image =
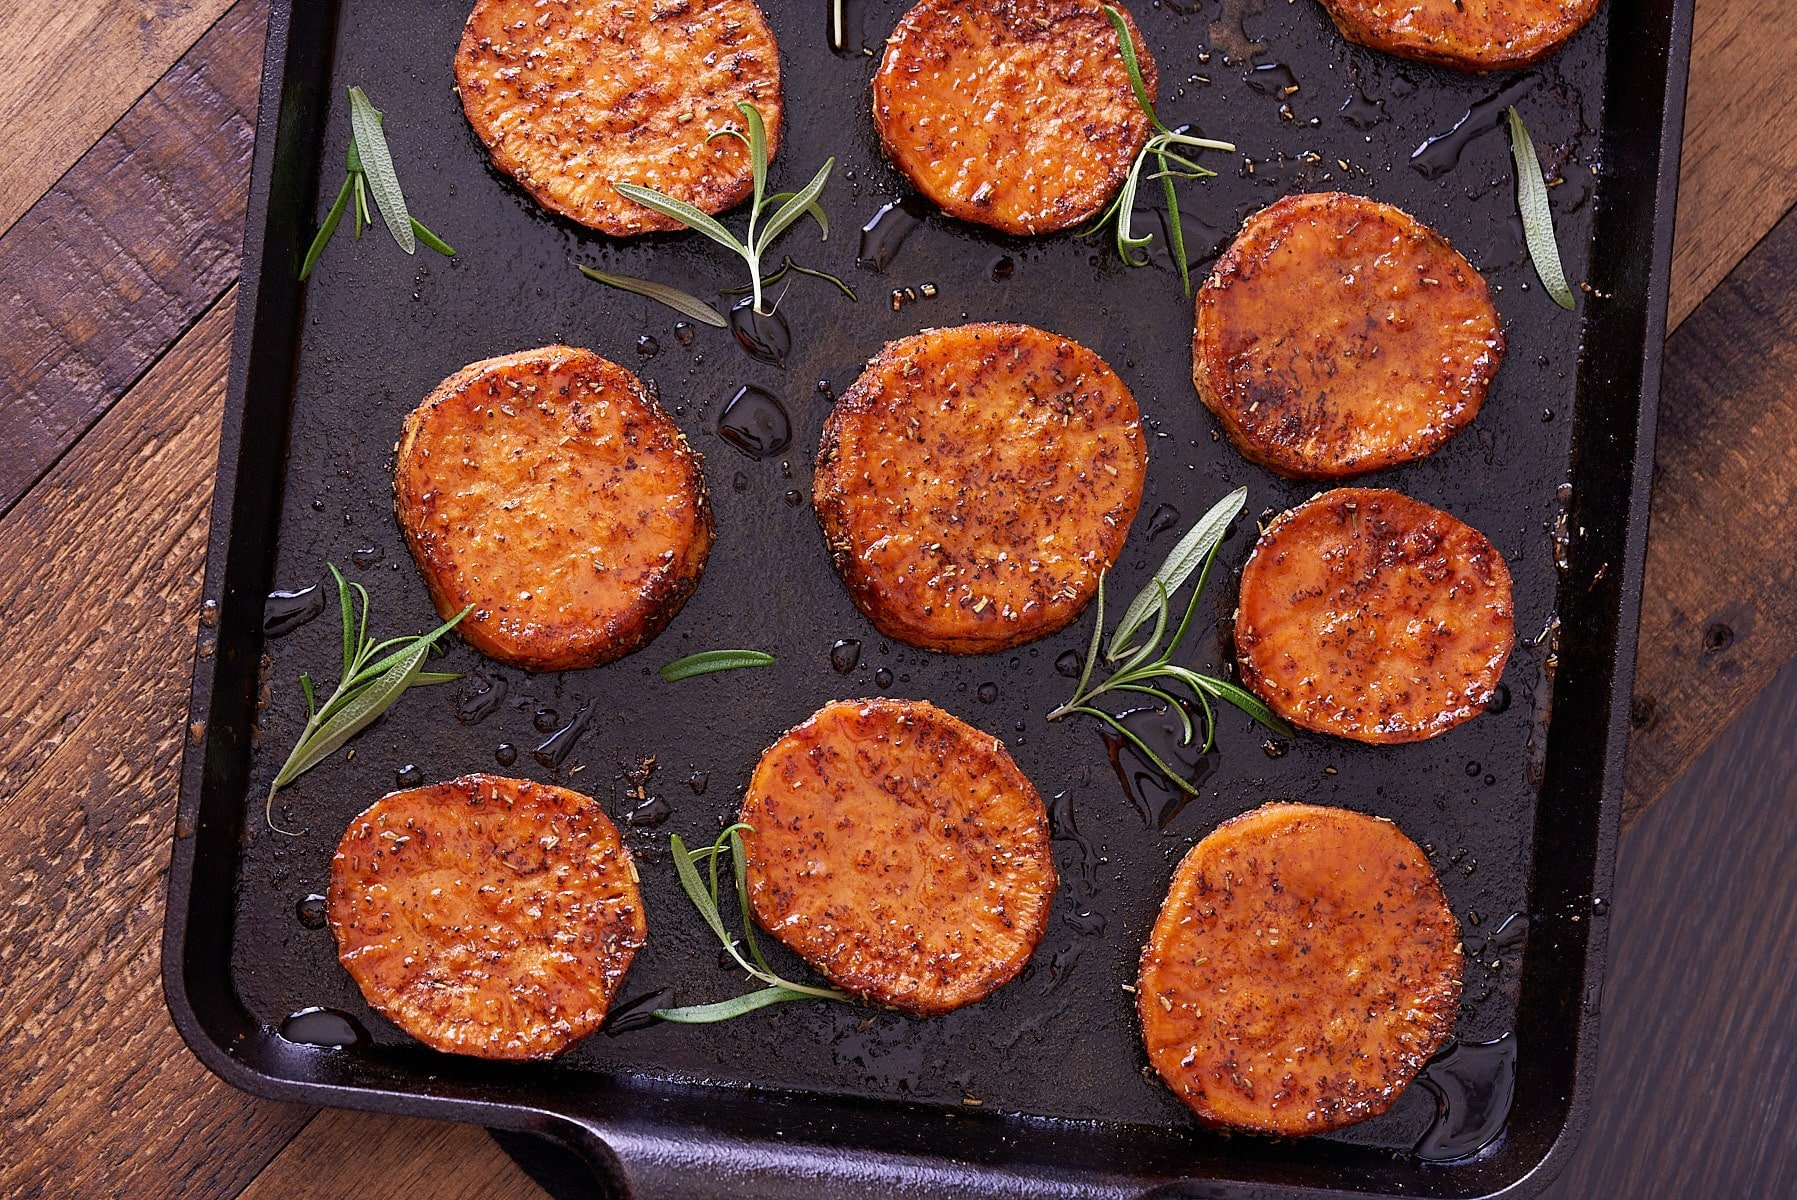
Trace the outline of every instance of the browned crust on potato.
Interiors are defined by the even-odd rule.
[[[579,793],[541,783],[479,774],[386,795],[350,822],[332,862],[326,912],[343,963],[372,1007],[419,1041],[441,1051],[491,1059],[550,1058],[598,1027],[647,932],[635,866],[615,826],[596,802]]]
[[[1137,406],[1128,388],[1096,353],[1068,339],[1021,324],[983,323],[926,331],[888,344],[838,402],[825,424],[813,482],[814,502],[835,565],[856,604],[882,633],[915,646],[956,653],[990,653],[1052,634],[1072,622],[1094,594],[1100,574],[1116,562],[1140,503],[1147,462]]]
[[[681,224],[625,198],[613,185],[621,181],[651,187],[710,213],[722,212],[753,194],[750,152],[736,137],[706,138],[721,129],[745,129],[737,102],[754,103],[766,123],[770,160],[778,148],[783,120],[778,47],[756,0],[477,0],[454,57],[458,89],[466,116],[499,170],[512,177],[546,208],[615,237],[682,228]]]
[[[837,985],[871,1002],[919,1015],[938,1014],[981,1000],[1021,972],[1046,929],[1057,880],[1044,804],[999,740],[922,700],[871,699],[832,702],[777,741],[761,756],[741,809],[751,903],[757,922]]]
[[[1336,1129],[1383,1113],[1451,1034],[1462,990],[1459,930],[1433,869],[1417,847],[1391,822],[1338,808],[1273,802],[1223,823],[1185,855],[1142,953],[1136,1005],[1150,1062],[1170,1088],[1209,1127],[1293,1136]]]
[[[584,667],[610,662],[646,644],[670,622],[697,585],[713,539],[712,516],[698,457],[680,431],[633,374],[587,349],[553,346],[475,362],[444,381],[406,419],[396,456],[396,514],[438,611],[445,619],[473,605],[456,630],[472,647],[499,661],[539,672]]]
[[[889,38],[873,84],[873,117],[887,155],[929,199],[954,216],[1016,234],[1037,234],[1068,228],[1097,214],[1122,185],[1135,157],[1150,136],[1150,124],[1133,92],[1117,35],[1098,0],[922,0],[903,17]],[[1158,70],[1131,17],[1124,13],[1150,98],[1157,96]]]
[[[1593,17],[1601,0],[1320,0],[1345,37],[1352,42],[1389,53],[1466,72],[1481,72],[1530,66],[1554,53]]]
[[[1483,534],[1445,512],[1391,490],[1343,487],[1322,494],[1276,518],[1261,536],[1242,574],[1235,638],[1241,677],[1281,716],[1303,728],[1370,743],[1414,742],[1441,734],[1482,712],[1495,692],[1514,641],[1512,581],[1502,556]]]
[[[1341,192],[1287,196],[1249,219],[1201,288],[1196,302],[1193,379],[1200,397],[1244,456],[1288,478],[1327,479],[1368,472],[1428,455],[1474,419],[1502,360],[1506,341],[1485,280],[1441,235],[1395,207]]]

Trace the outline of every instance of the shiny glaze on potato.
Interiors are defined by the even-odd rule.
[[[767,126],[770,159],[779,146],[782,116],[779,56],[773,33],[755,0],[477,0],[454,58],[457,86],[467,118],[498,169],[512,177],[546,208],[615,237],[682,228],[682,224],[629,200],[613,187],[619,181],[651,187],[709,213],[722,212],[752,195],[750,152],[736,137],[707,138],[721,129],[745,127],[736,103],[754,103]]]
[[[1325,479],[1373,471],[1430,454],[1475,418],[1504,354],[1505,339],[1485,280],[1441,235],[1392,206],[1344,193],[1315,193],[1284,198],[1249,219],[1200,289],[1196,303],[1193,377],[1197,392],[1235,446],[1249,459],[1288,477]]]
[[[456,632],[477,650],[502,662],[538,671],[585,667],[611,661],[644,645],[665,627],[696,586],[713,539],[712,517],[698,458],[670,418],[630,372],[586,349],[553,346],[477,362],[443,381],[406,420],[397,453],[395,496],[398,519],[440,614],[446,618],[474,604]]]
[[[940,1014],[984,998],[1021,972],[1045,931],[1057,882],[1045,806],[999,741],[924,701],[883,699],[832,702],[778,740],[761,756],[741,808],[750,898],[756,921],[837,985],[871,1002],[920,1015]]]
[[[1514,641],[1512,584],[1505,561],[1483,534],[1442,511],[1391,490],[1344,487],[1324,493],[1274,519],[1261,536],[1243,572],[1234,633],[1242,679],[1284,718],[1303,728],[1371,743],[1412,742],[1439,735],[1481,713],[1497,688]]]
[[[1404,57],[1470,72],[1527,67],[1551,55],[1591,19],[1602,0],[1320,0],[1347,40]]]
[[[635,866],[615,826],[595,801],[567,789],[517,779],[473,775],[386,795],[350,822],[332,862],[326,912],[343,963],[373,1008],[413,1037],[440,1051],[493,1059],[532,1059],[553,1056],[599,1027],[647,931]]]
[[[1093,596],[1100,574],[1116,562],[1141,499],[1147,461],[1136,403],[1126,386],[1095,353],[1066,338],[1020,324],[983,323],[928,331],[888,344],[841,398],[826,422],[814,478],[814,501],[834,562],[856,604],[883,633],[913,645],[956,653],[993,652],[1046,636],[1070,624]]]
[[[951,215],[1018,235],[1062,230],[1099,214],[1121,186],[1152,130],[1131,85],[1118,37],[1099,0],[922,0],[903,17],[889,37],[873,85],[873,117],[887,155],[929,199]],[[1157,93],[1157,68],[1128,13],[1124,13],[1150,98]]]
[[[1200,1120],[1213,1128],[1292,1136],[1335,1130],[1384,1112],[1451,1034],[1461,992],[1462,955],[1456,922],[1433,870],[1420,850],[1391,822],[1338,808],[1274,802],[1227,821],[1193,847],[1178,867],[1142,955],[1136,997],[1146,1052],[1155,1071]]]

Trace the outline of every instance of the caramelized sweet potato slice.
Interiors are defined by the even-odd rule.
[[[1161,1077],[1206,1126],[1271,1134],[1302,1135],[1336,1129],[1384,1112],[1452,1032],[1461,990],[1462,953],[1456,924],[1434,871],[1418,848],[1390,822],[1341,809],[1274,802],[1226,822],[1198,843],[1180,864],[1142,955],[1136,1000],[1149,1060]]]
[[[957,653],[993,652],[1046,636],[1071,623],[1095,592],[1099,575],[1116,561],[1140,503],[1147,464],[1138,409],[1127,387],[1095,353],[1065,338],[1024,325],[987,323],[926,331],[887,345],[839,401],[826,423],[814,479],[814,503],[837,568],[855,602],[882,632],[913,645]]]
[[[397,453],[395,496],[398,521],[440,613],[447,617],[475,605],[456,630],[468,643],[494,659],[540,672],[609,663],[647,643],[672,619],[696,586],[713,538],[712,518],[698,459],[670,418],[629,371],[585,349],[553,346],[475,363],[443,381],[407,419]]]
[[[342,962],[373,1007],[413,1037],[438,1050],[492,1059],[532,1059],[553,1056],[598,1027],[647,932],[634,864],[613,823],[593,799],[562,788],[515,779],[473,775],[387,795],[350,822],[333,861],[326,909]]]
[[[1262,534],[1243,572],[1234,634],[1243,680],[1285,718],[1300,727],[1371,743],[1412,742],[1439,735],[1482,712],[1497,688],[1514,640],[1512,585],[1506,563],[1484,535],[1448,514],[1389,489],[1344,488],[1326,492],[1276,518]]]
[[[477,0],[454,58],[458,89],[468,120],[498,169],[511,176],[546,208],[615,237],[682,228],[679,223],[627,199],[613,187],[618,181],[652,187],[709,213],[720,212],[751,196],[753,184],[749,151],[737,138],[706,139],[718,130],[744,127],[737,102],[754,103],[767,126],[770,159],[778,147],[782,121],[779,57],[774,35],[755,0]]]
[[[999,741],[924,701],[872,699],[830,703],[767,749],[756,767],[741,809],[749,891],[756,921],[840,987],[876,1003],[921,1015],[942,1013],[982,999],[1020,973],[1045,931],[1057,883],[1044,804]]]

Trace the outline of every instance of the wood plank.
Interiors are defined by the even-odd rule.
[[[0,156],[0,231],[10,226],[215,22],[231,0],[173,0],[128,4],[112,0],[58,0],[52,3],[0,3],[0,46],[5,48],[6,69],[0,72],[0,128],[7,132],[7,152]]]
[[[1797,140],[1786,134],[1797,122],[1797,29],[1786,0],[1697,0],[1689,78],[1668,328],[1676,328],[1797,201]]]
[[[0,712],[0,875],[9,880],[10,900],[0,911],[0,976],[6,980],[5,1019],[0,1021],[0,1060],[8,1065],[0,1119],[8,1133],[0,1162],[0,1195],[15,1197],[230,1195],[242,1187],[306,1120],[308,1110],[256,1101],[212,1077],[183,1046],[164,1009],[158,969],[164,890],[199,594],[233,305],[228,297],[215,306],[0,525]]]
[[[433,1200],[547,1200],[547,1195],[478,1127],[351,1112],[329,1111],[320,1113],[241,1195],[241,1200],[367,1200],[368,1196],[429,1198]]]
[[[1797,877],[1790,870],[1797,846],[1797,665],[1790,665],[1626,839],[1611,909],[1611,965],[1604,987],[1603,1032],[1591,1120],[1579,1152],[1547,1195],[1552,1200],[1584,1200],[1591,1197],[1766,1197],[1797,1196],[1797,1035],[1797,975],[1787,966],[1797,955]],[[1717,800],[1727,797],[1727,818],[1718,819]]]
[[[4,511],[237,278],[267,0],[242,0],[74,166],[52,192],[0,238],[0,277],[8,283],[0,302],[0,434],[0,513]]]
[[[1636,682],[1634,733],[1627,773],[1625,819],[1632,821],[1668,787],[1797,650],[1797,454],[1792,453],[1797,420],[1797,225],[1794,208],[1673,336],[1667,348]]]

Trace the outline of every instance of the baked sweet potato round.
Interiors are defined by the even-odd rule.
[[[888,344],[839,400],[825,425],[814,478],[814,503],[834,561],[855,603],[884,634],[913,645],[956,653],[995,652],[1054,633],[1072,621],[1094,594],[1099,577],[1118,557],[1141,500],[1147,461],[1136,403],[1126,386],[1094,352],[1068,339],[1021,324],[982,323],[928,331]]]
[[[1046,814],[1038,794],[998,740],[924,701],[872,699],[831,702],[765,751],[755,769],[741,809],[750,899],[757,922],[839,986],[872,1002],[920,1015],[939,1014],[980,1000],[1019,974],[1044,934],[1057,881]]]
[[[1472,73],[1529,66],[1551,55],[1590,20],[1602,0],[1320,0],[1348,41],[1408,58]]]
[[[1242,679],[1284,718],[1303,728],[1370,743],[1413,742],[1439,735],[1483,712],[1498,685],[1514,641],[1512,583],[1503,557],[1483,534],[1445,512],[1391,490],[1343,487],[1322,494],[1274,519],[1261,536],[1242,574],[1234,637]]]
[[[343,963],[372,1007],[411,1036],[440,1051],[493,1059],[530,1059],[554,1056],[599,1026],[647,931],[635,866],[613,823],[594,800],[566,789],[517,779],[472,775],[447,782],[388,794],[351,821],[332,862],[326,912]]]
[[[682,228],[681,224],[625,198],[613,185],[622,181],[654,188],[709,213],[721,212],[752,195],[750,152],[736,137],[707,138],[720,130],[744,128],[738,102],[754,103],[767,126],[770,159],[778,147],[782,122],[781,84],[776,39],[755,0],[476,0],[454,58],[458,89],[468,120],[498,169],[512,177],[546,208],[615,237]]]
[[[1373,471],[1430,454],[1475,418],[1504,354],[1505,338],[1485,280],[1442,236],[1393,206],[1340,192],[1287,196],[1249,219],[1200,289],[1196,303],[1193,377],[1198,394],[1245,457],[1289,478],[1325,479]]]
[[[646,644],[671,620],[697,585],[713,539],[712,517],[699,461],[674,423],[631,372],[585,349],[552,346],[476,362],[443,382],[407,417],[396,457],[396,514],[439,613],[446,618],[474,605],[456,630],[472,647],[499,661],[537,671],[587,667],[614,660]]]
[[[1152,129],[1132,88],[1119,39],[1099,0],[922,0],[901,19],[889,39],[873,82],[873,118],[887,155],[924,195],[951,215],[1018,235],[1062,230],[1097,215],[1121,186]],[[1149,97],[1157,95],[1157,68],[1130,16],[1125,16]]]
[[[1451,1034],[1461,992],[1462,955],[1456,923],[1435,873],[1420,850],[1391,822],[1349,811],[1305,804],[1272,803],[1227,821],[1198,843],[1179,865],[1141,958],[1136,1002],[1149,1061],[1165,1082],[1203,1123],[1214,1128],[1293,1136],[1340,1128],[1384,1112]]]

